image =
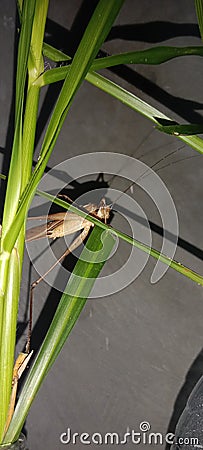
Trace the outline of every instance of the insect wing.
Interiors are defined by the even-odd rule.
[[[28,229],[26,235],[26,243],[31,241],[36,240],[47,237],[52,238],[56,238],[71,234],[80,230],[83,229],[85,225],[89,224],[89,222],[81,217],[74,213],[65,213],[64,212],[60,213],[52,214],[48,216],[48,222],[44,224]],[[46,216],[39,216],[34,218],[39,220],[46,219]]]
[[[31,228],[26,231],[26,242],[31,242],[29,241],[37,240],[42,238],[47,237],[47,224],[44,224],[34,227]]]

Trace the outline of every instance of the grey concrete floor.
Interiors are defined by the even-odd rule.
[[[202,374],[202,352],[203,332],[202,325],[203,305],[202,290],[199,286],[170,269],[158,283],[151,284],[150,279],[155,263],[151,258],[139,277],[121,292],[101,299],[89,300],[61,353],[46,379],[33,405],[25,425],[27,433],[29,450],[53,450],[65,448],[60,442],[60,436],[69,426],[73,433],[118,432],[121,436],[129,428],[138,431],[141,422],[146,421],[150,423],[152,432],[166,433],[168,429],[172,432],[191,390]],[[201,274],[202,214],[202,174],[203,164],[201,156],[174,137],[167,136],[155,130],[152,123],[109,96],[85,82],[77,95],[49,162],[51,168],[68,158],[91,152],[113,152],[126,154],[143,161],[154,169],[162,179],[173,198],[177,210],[180,228],[178,245],[175,259]],[[193,2],[187,1],[144,1],[126,0],[116,23],[113,36],[102,47],[109,53],[144,49],[152,45],[200,45]],[[108,71],[102,72],[107,76],[165,113],[175,120],[193,122],[200,121],[203,101],[202,80],[202,58],[189,57],[171,61],[160,66],[140,66],[127,69],[122,76]],[[14,28],[15,24],[15,2],[2,0],[0,36],[1,66],[0,104],[1,111],[0,132],[1,158],[2,164],[9,148],[10,138],[8,131],[12,92]],[[67,38],[63,50],[74,49],[85,18],[85,14],[94,2],[68,1],[50,1],[48,32],[47,38],[52,39],[51,29],[60,46]],[[35,327],[33,331],[34,345],[43,332],[43,324],[51,319],[58,297],[57,291],[50,291],[50,287],[43,283],[35,292]],[[155,204],[137,187],[132,195],[144,211],[148,219],[154,224],[153,247],[160,249],[162,240],[158,230],[163,225]],[[20,335],[29,287],[29,258],[25,254],[25,261],[18,331]],[[116,253],[105,270],[110,272],[124,263],[130,251],[128,246],[120,243]],[[144,38],[139,41],[136,25],[150,22],[152,27],[150,33],[144,32]],[[129,183],[114,177],[112,186],[124,191]],[[129,233],[127,225],[115,214],[112,223]],[[18,347],[21,351],[25,339],[25,333],[18,342]],[[84,449],[86,445],[79,443],[68,448]],[[152,445],[141,443],[138,448],[151,449]],[[160,444],[153,447],[159,450],[166,447]],[[33,269],[31,275],[32,281],[37,277]],[[129,443],[127,448],[134,449],[136,444]],[[111,444],[101,446],[108,449],[112,448]],[[112,177],[103,175],[108,182]],[[86,7],[79,16],[81,6]],[[181,26],[178,34],[176,24]]]

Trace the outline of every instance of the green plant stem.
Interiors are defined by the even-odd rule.
[[[9,283],[6,292],[3,313],[4,319],[1,332],[1,347],[0,370],[0,375],[1,383],[4,388],[1,394],[0,423],[1,434],[0,435],[0,443],[2,440],[8,409],[9,406],[12,380],[14,352],[16,337],[16,328],[18,305],[18,299],[20,284],[20,275],[19,258],[17,250],[14,248],[9,259],[8,274]]]
[[[39,76],[41,68],[38,57],[37,48],[40,53],[40,57],[42,61],[41,53],[42,49],[45,22],[48,5],[47,0],[24,0],[21,22],[21,28],[18,57],[16,87],[16,114],[14,140],[5,201],[2,229],[0,264],[0,279],[1,305],[0,314],[1,330],[0,397],[1,408],[0,417],[0,443],[4,432],[4,427],[8,409],[11,390],[12,374],[14,362],[14,354],[18,303],[20,288],[20,279],[22,271],[22,266],[24,250],[24,222],[19,230],[15,246],[11,253],[4,251],[4,238],[7,229],[14,218],[19,204],[20,196],[31,176],[32,162],[39,96],[39,88],[31,85],[30,80],[33,81],[33,76]],[[25,84],[28,64],[30,68],[28,82],[28,90],[25,109],[24,120],[22,125]],[[45,15],[40,22],[41,27],[37,34],[37,38],[35,38],[36,32],[32,36],[33,22],[35,31],[41,14]],[[36,40],[38,45],[33,45]]]
[[[14,220],[4,238],[4,247],[6,251],[11,252],[26,215],[28,208],[33,197],[38,184],[42,176],[64,121],[69,110],[75,95],[86,75],[93,61],[112,25],[122,5],[124,0],[100,0],[89,23],[73,59],[70,70],[64,82],[63,86],[46,131],[40,154],[39,159],[31,178],[20,200],[20,205]]]
[[[2,230],[0,264],[0,294],[2,301],[0,309],[0,323],[7,328],[2,328],[1,355],[2,365],[0,369],[0,401],[1,405],[0,428],[0,437],[3,433],[5,418],[7,414],[9,396],[11,391],[11,376],[5,377],[4,362],[7,361],[6,370],[10,374],[12,373],[14,348],[12,340],[12,351],[8,351],[4,337],[11,329],[11,319],[7,321],[8,315],[5,303],[9,295],[9,305],[12,299],[14,312],[18,304],[19,290],[18,284],[12,282],[15,271],[21,274],[24,238],[24,227],[28,206],[35,192],[37,185],[41,178],[61,128],[74,97],[106,36],[111,28],[112,24],[122,5],[124,0],[100,0],[90,21],[75,55],[70,73],[65,81],[46,132],[41,151],[40,160],[31,176],[31,171],[39,96],[39,86],[33,85],[36,79],[44,69],[43,64],[42,49],[45,23],[48,5],[48,0],[26,0],[18,2],[18,6],[20,11],[21,27],[18,56],[16,92],[16,115],[14,141],[8,180]],[[18,256],[18,262],[11,264],[14,245]],[[28,86],[26,102],[24,100],[25,84],[28,68]],[[9,290],[12,285],[14,290]]]
[[[15,118],[17,119],[24,97],[24,92],[27,73],[27,64],[30,51],[31,39],[34,16],[35,12],[36,0],[24,0],[23,5],[23,10],[21,16],[21,28],[19,41],[18,48],[17,67],[16,84],[16,94],[15,105],[16,105],[15,112],[16,110]]]
[[[32,162],[34,149],[35,135],[36,130],[37,116],[39,101],[39,89],[36,89],[36,87],[31,85],[28,91],[26,105],[24,120],[22,150],[23,165],[27,169],[22,172],[21,194],[26,186],[31,176],[32,166]]]

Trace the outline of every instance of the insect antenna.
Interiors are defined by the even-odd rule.
[[[120,195],[116,198],[113,203],[108,206],[113,207],[120,198],[130,189],[132,194],[133,193],[131,189],[136,183],[137,182],[142,179],[149,175],[151,173],[151,169],[153,169],[159,164],[163,161],[167,160],[168,158],[177,153],[185,147],[185,145],[175,149],[163,156],[145,170],[137,179],[137,180],[130,183],[126,189],[122,191]],[[171,166],[179,162],[187,160],[201,155],[193,155],[191,156],[181,158],[178,160],[170,162],[158,168],[157,168],[156,172],[158,172],[163,169],[167,167]],[[118,173],[119,174],[112,176],[112,180],[120,174]]]

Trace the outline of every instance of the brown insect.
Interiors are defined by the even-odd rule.
[[[60,261],[82,244],[84,240],[85,240],[94,224],[87,219],[85,219],[75,213],[69,212],[58,212],[60,213],[51,214],[47,216],[42,216],[34,217],[34,219],[47,219],[47,223],[28,229],[26,235],[26,242],[32,241],[47,237],[54,239],[66,236],[81,230],[80,234],[57,260],[45,273],[32,283],[30,291],[30,314],[28,336],[26,347],[26,353],[30,353],[30,344],[32,325],[32,314],[33,294],[33,290]],[[98,206],[91,203],[84,205],[83,209],[87,211],[87,213],[107,223],[110,216],[111,207],[106,205],[105,199],[103,198]],[[66,200],[71,201],[67,196],[62,195]]]

